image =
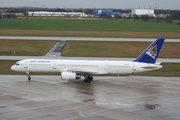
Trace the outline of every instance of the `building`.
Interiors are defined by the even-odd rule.
[[[28,12],[28,16],[38,16],[49,17],[47,16],[52,17],[54,16],[55,17],[67,17],[65,16],[72,17],[87,17],[87,15],[83,12],[50,12],[42,11],[39,11],[35,12]]]
[[[111,10],[94,10],[93,13],[94,17],[95,15],[96,17],[101,15],[101,14],[109,16],[113,16],[114,14],[115,13]]]
[[[155,17],[154,10],[150,9],[132,9],[131,14],[132,15],[136,15],[140,16],[144,15],[153,16]]]

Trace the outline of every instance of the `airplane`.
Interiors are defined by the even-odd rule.
[[[156,60],[157,59],[165,39],[163,38],[158,38],[158,39],[151,43],[135,60],[131,61],[122,61],[94,60],[72,60],[52,59],[27,59],[21,60],[17,62],[13,65],[11,66],[11,70],[15,71],[24,72],[27,74],[29,82],[31,80],[30,73],[31,72],[60,72],[61,74],[61,79],[64,80],[72,80],[81,79],[82,75],[84,78],[84,83],[91,83],[93,80],[93,75],[98,75],[111,74],[115,75],[126,74],[132,74],[136,73],[149,71],[159,69],[163,66],[159,64],[161,63],[157,63]]]

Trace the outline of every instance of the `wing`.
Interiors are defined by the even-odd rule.
[[[80,74],[82,75],[85,74],[93,75],[98,74],[107,74],[107,72],[105,71],[100,70],[96,69],[91,70],[93,69],[68,69],[65,71],[68,71]]]

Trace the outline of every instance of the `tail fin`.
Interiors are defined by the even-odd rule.
[[[145,49],[134,61],[135,62],[152,63],[155,63],[158,56],[160,52],[160,51],[165,39],[163,38],[159,38],[156,40]]]

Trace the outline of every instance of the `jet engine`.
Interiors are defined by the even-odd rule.
[[[75,73],[69,72],[62,72],[61,75],[61,79],[66,80],[71,80],[80,79],[81,77],[81,75]]]

